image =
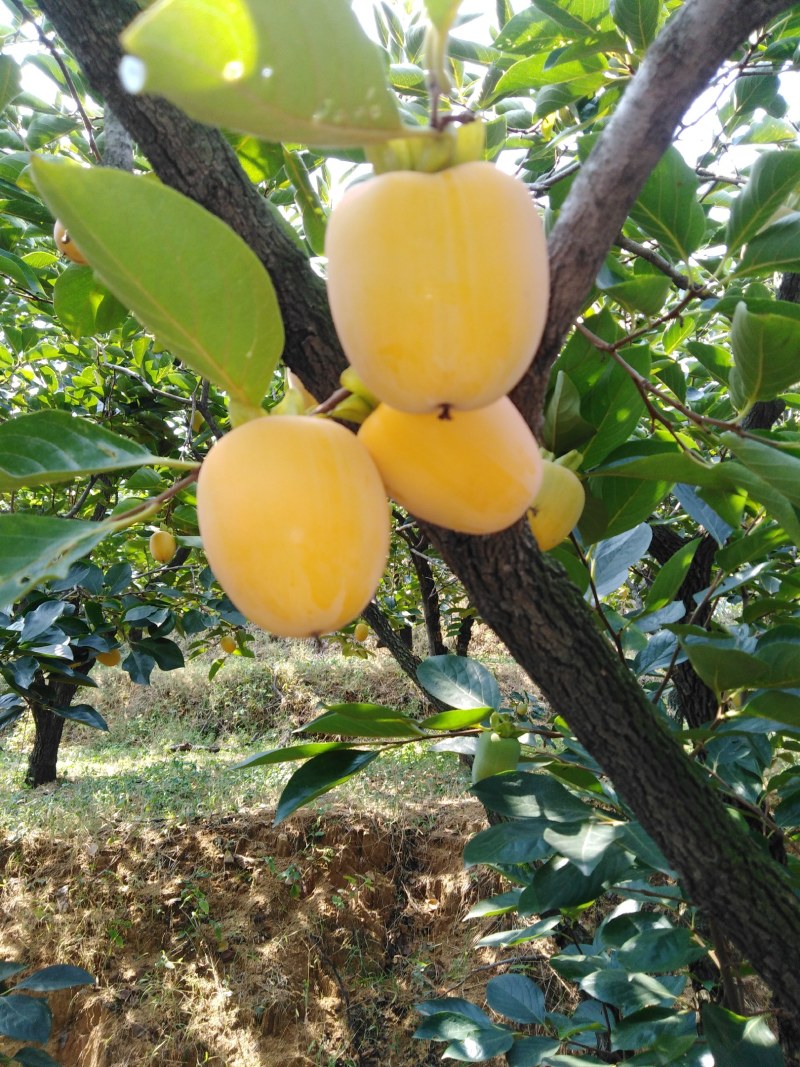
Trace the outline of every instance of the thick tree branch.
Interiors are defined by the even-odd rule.
[[[621,102],[572,185],[549,240],[551,279],[551,302],[545,334],[532,367],[511,397],[534,426],[538,426],[550,370],[567,332],[575,320],[604,259],[620,231],[649,174],[669,146],[680,118],[713,76],[719,66],[752,31],[792,5],[786,0],[689,0],[678,11],[652,45]]]

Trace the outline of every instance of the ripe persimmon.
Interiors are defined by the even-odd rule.
[[[418,518],[464,533],[485,534],[501,531],[523,516],[540,486],[542,463],[537,443],[520,413],[506,396],[484,408],[470,411],[452,411],[446,419],[434,413],[408,414],[382,404],[363,422],[358,435],[374,459],[389,495]]]
[[[546,551],[556,546],[568,536],[579,520],[585,504],[585,491],[579,477],[568,468],[550,461],[543,461],[543,475],[540,488],[531,505],[528,515],[529,524],[540,549]]]
[[[549,290],[548,260],[543,228],[527,187],[488,162],[469,162],[431,174],[411,171],[394,171],[353,186],[331,213],[326,233],[329,299],[334,322],[347,358],[368,390],[397,410],[421,414],[445,407],[468,409],[484,407],[507,393],[522,377],[537,349],[546,318]]]
[[[86,266],[88,262],[78,247],[61,221],[57,219],[54,226],[53,235],[57,249],[75,263]]]
[[[215,444],[202,464],[197,487],[198,520],[205,553],[215,577],[238,609],[254,623],[280,636],[309,637],[340,629],[360,614],[374,593],[387,562],[389,545],[389,510],[381,479],[367,451],[354,435],[340,425],[319,417],[287,415],[257,418],[238,426]]]

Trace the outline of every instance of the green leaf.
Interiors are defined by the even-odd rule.
[[[685,984],[685,977],[666,976],[661,979],[642,973],[630,974],[626,971],[616,968],[598,971],[582,980],[579,984],[582,989],[597,999],[620,1008],[627,1014],[639,1009],[654,1005],[671,1004]]]
[[[48,578],[65,578],[73,562],[86,554],[106,536],[114,531],[114,524],[86,522],[22,513],[0,515],[0,608],[15,601],[36,584]]]
[[[800,459],[786,451],[749,438],[743,438],[732,432],[728,432],[721,435],[720,439],[737,457],[746,467],[771,485],[796,506],[800,508]]]
[[[580,800],[554,779],[548,776],[517,771],[486,778],[472,787],[472,791],[487,808],[509,817],[524,819],[544,818],[554,823],[586,822],[591,816],[591,810]]]
[[[769,275],[775,272],[800,271],[800,212],[795,212],[774,223],[751,240],[748,244],[741,262],[737,269],[732,273],[731,277],[741,277],[754,274]],[[800,155],[800,151],[791,154]]]
[[[531,979],[523,975],[508,973],[492,977],[486,987],[486,1001],[492,1010],[518,1023],[529,1024],[543,1023],[545,1018],[545,1000],[543,992]]]
[[[560,1046],[560,1040],[544,1037],[516,1037],[514,1044],[507,1054],[508,1067],[538,1067],[546,1057],[557,1053]]]
[[[323,733],[354,737],[400,738],[423,737],[424,733],[410,717],[393,708],[373,704],[343,703],[326,706],[328,710],[322,715],[300,727],[298,732]]]
[[[800,183],[800,150],[779,150],[762,154],[753,165],[747,185],[742,189],[732,204],[727,228],[726,239],[729,255],[733,255],[743,245],[751,241],[770,220],[776,211]],[[750,83],[761,79],[742,79]]]
[[[335,749],[348,749],[352,747],[348,742],[314,742],[305,744],[270,750],[249,757],[233,765],[231,769],[236,770],[255,766],[270,765],[300,760],[304,760]]]
[[[98,282],[90,268],[73,264],[60,274],[53,289],[54,311],[66,329],[77,339],[94,336],[117,328],[124,322],[128,314],[127,310],[105,286]]]
[[[620,848],[613,847],[605,850],[599,861],[589,874],[583,875],[575,865],[562,856],[556,856],[539,868],[522,894],[518,908],[519,915],[539,914],[554,908],[562,910],[581,906],[591,903],[599,898],[608,884],[612,884],[630,869],[633,858]]]
[[[672,602],[686,575],[700,543],[700,538],[695,538],[680,548],[662,567],[648,592],[645,607],[646,611],[656,611]]]
[[[41,1050],[35,1049],[30,1047],[26,1047],[18,1050],[14,1055],[13,1061],[25,1067],[59,1067],[58,1062]]]
[[[0,55],[0,111],[4,111],[8,104],[18,96],[21,91],[20,76],[20,67],[10,55]]]
[[[659,243],[662,251],[672,259],[686,261],[702,242],[705,234],[706,221],[704,211],[697,198],[698,180],[692,170],[675,147],[670,147],[646,182],[630,216],[646,235]]]
[[[630,39],[636,49],[643,50],[653,41],[657,28],[661,4],[661,0],[611,0],[611,13],[617,26],[626,37]]]
[[[702,680],[718,694],[723,692],[762,684],[767,672],[766,666],[757,657],[737,647],[731,638],[708,635],[703,637],[688,635],[680,639],[680,644],[685,650],[693,667]]]
[[[658,1055],[651,1054],[652,1065],[683,1062],[677,1059],[697,1041],[696,1013],[692,1011],[677,1012],[670,1008],[649,1007],[628,1015],[625,1019],[614,1022],[612,1030],[612,1050],[654,1049]]]
[[[15,985],[14,990],[25,989],[38,992],[49,992],[88,985],[95,986],[95,979],[91,974],[82,968],[71,965],[59,964],[40,969]]]
[[[589,819],[583,823],[571,823],[566,826],[550,827],[544,831],[544,838],[553,849],[569,860],[585,876],[589,876],[602,860],[607,851],[624,830],[624,824],[605,822]]]
[[[23,289],[29,291],[34,297],[45,294],[37,277],[27,264],[13,253],[0,248],[0,273],[15,282]]]
[[[603,15],[607,7],[606,0],[599,2],[595,0],[534,0],[533,6],[543,13],[570,36],[580,39],[595,32],[597,19]]]
[[[716,1063],[729,1067],[784,1067],[784,1060],[777,1039],[770,1029],[765,1016],[742,1017],[717,1005],[707,1003],[702,1006],[701,1013],[704,1034]]]
[[[490,1029],[477,1031],[472,1035],[461,1040],[451,1042],[447,1047],[442,1055],[442,1059],[451,1059],[462,1062],[480,1063],[501,1055],[510,1049],[514,1041],[514,1037],[510,1030],[497,1026]]]
[[[554,388],[546,406],[543,431],[546,447],[556,455],[562,455],[571,450],[579,447],[595,433],[594,427],[582,417],[580,392],[565,372],[558,370]]]
[[[62,411],[50,410],[16,417],[0,425],[0,491],[12,491],[21,487],[51,484],[76,478],[94,472],[111,472],[161,461],[137,443],[117,435],[90,421]]]
[[[451,655],[440,655],[427,658],[417,669],[417,676],[421,685],[436,698],[452,707],[463,710],[491,708],[495,709],[500,706],[501,697],[498,685],[487,669],[472,659]]]
[[[645,410],[642,398],[629,373],[610,359],[599,380],[590,391],[582,406],[582,415],[597,427],[597,432],[584,450],[584,466],[588,469],[598,464],[627,440]],[[625,349],[621,355],[643,376],[649,375],[651,367],[650,354],[647,346],[638,346]]]
[[[285,787],[279,800],[273,824],[277,825],[299,808],[309,803],[316,798],[350,779],[355,774],[363,769],[379,755],[379,751],[369,751],[349,749],[339,749],[325,752],[312,758],[305,763],[294,773]]]
[[[477,724],[489,718],[494,709],[490,707],[480,707],[472,709],[455,710],[438,713],[420,721],[418,725],[427,730],[460,730]]]
[[[800,727],[800,689],[790,690],[768,689],[756,690],[747,701],[744,710],[747,715],[754,715],[795,727]]]
[[[480,864],[499,865],[513,865],[532,862],[547,857],[552,851],[551,847],[544,838],[544,831],[549,824],[547,819],[537,818],[526,818],[500,823],[480,832],[473,836],[464,848],[464,863],[466,868]]]
[[[127,89],[160,94],[202,122],[252,134],[271,142],[297,142],[321,148],[352,147],[378,142],[407,133],[401,123],[396,100],[387,87],[380,52],[363,31],[347,0],[272,0],[267,4],[249,0],[224,0],[211,6],[198,4],[193,0],[160,0],[139,16],[121,35],[124,48],[143,63],[123,59],[122,76]]]
[[[109,727],[105,719],[91,706],[82,704],[65,707],[51,707],[52,712],[62,718],[72,721],[103,731],[108,731]]]
[[[579,95],[588,95],[596,91],[605,83],[607,75],[607,63],[602,56],[590,56],[580,60],[568,60],[561,62],[551,63],[548,53],[539,53],[512,65],[501,78],[491,95],[493,100],[502,96],[553,85],[568,87],[572,93]]]
[[[754,472],[736,461],[731,461],[718,465],[719,477],[731,488],[740,488],[746,490],[751,499],[763,505],[767,511],[783,528],[796,545],[800,548],[800,516],[789,500],[769,483]]]
[[[47,204],[66,226],[103,282],[171,352],[228,393],[232,400],[247,406],[259,406],[285,343],[283,327],[272,282],[255,254],[225,223],[176,191],[152,179],[109,168],[86,169],[62,160],[33,159],[33,174]]]
[[[0,1035],[16,1040],[44,1043],[48,1040],[52,1022],[52,1015],[48,1006],[44,1000],[23,995],[10,995],[0,996]]]
[[[729,379],[732,400],[740,411],[748,410],[755,401],[773,399],[800,379],[800,306],[786,301],[759,301],[749,305],[741,300],[736,306],[731,329],[731,343],[735,364]]]

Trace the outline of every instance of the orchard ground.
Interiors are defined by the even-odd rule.
[[[51,996],[55,1019],[49,1051],[65,1067],[202,1064],[232,1067],[440,1063],[441,1048],[412,1040],[415,1002],[446,992],[480,1000],[495,950],[473,950],[474,941],[507,920],[462,921],[473,902],[500,890],[499,880],[486,870],[464,870],[460,854],[470,835],[486,824],[483,809],[468,793],[469,777],[454,755],[429,753],[409,745],[274,829],[270,824],[287,768],[230,769],[241,758],[288,741],[292,729],[313,717],[320,700],[369,700],[413,709],[420,697],[383,649],[367,659],[343,658],[336,644],[317,652],[313,643],[257,639],[255,660],[232,656],[210,684],[207,662],[195,661],[184,671],[155,675],[152,688],[134,687],[122,672],[100,668],[97,706],[112,727],[108,735],[67,723],[56,785],[32,791],[20,787],[31,733],[27,719],[3,738],[0,753],[0,958],[18,958],[33,966],[68,960],[98,976],[98,988]],[[474,649],[499,678],[504,694],[524,686],[520,671],[489,636],[479,632]],[[531,949],[551,1003],[566,1008],[569,991],[546,965],[541,944]]]

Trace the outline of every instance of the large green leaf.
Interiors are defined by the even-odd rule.
[[[697,198],[698,179],[675,147],[670,147],[646,182],[638,199],[629,216],[648,236],[658,242],[662,251],[672,259],[685,261],[702,243],[705,233],[706,221],[704,212]]]
[[[486,807],[508,817],[527,819],[544,818],[554,823],[587,822],[591,817],[591,810],[578,798],[553,778],[546,775],[516,771],[488,777],[474,785],[472,790]]]
[[[114,530],[113,524],[85,522],[23,513],[0,515],[0,608],[13,602],[44,579],[65,577],[72,563],[86,554],[106,536]]]
[[[39,969],[14,986],[15,990],[24,989],[40,992],[49,992],[88,985],[93,986],[96,979],[88,972],[82,968],[72,965],[58,964]]]
[[[52,1015],[46,1001],[25,995],[12,994],[0,997],[0,1035],[16,1040],[44,1043],[48,1040],[52,1023]]]
[[[270,765],[301,760],[305,760],[331,750],[338,749],[344,749],[352,747],[350,743],[342,742],[312,742],[309,743],[266,751],[249,757],[232,766],[234,770],[263,765]]]
[[[538,53],[511,66],[501,78],[492,94],[492,99],[526,90],[535,89],[553,85],[566,86],[576,95],[588,95],[596,91],[605,83],[607,76],[607,63],[602,56],[590,56],[577,60],[568,60],[551,64],[548,53]]]
[[[743,245],[747,244],[770,220],[776,211],[800,183],[800,150],[780,150],[764,153],[754,164],[747,184],[732,203],[727,227],[726,240],[729,254],[733,254]],[[743,79],[743,81],[757,83],[759,79]]]
[[[142,446],[83,418],[73,416],[66,412],[53,410],[38,412],[8,420],[0,426],[0,491],[10,491],[21,487],[51,484],[72,479],[93,472],[109,472],[163,462],[160,458],[150,453]]]
[[[497,683],[487,669],[474,660],[452,655],[440,655],[427,658],[417,669],[417,676],[420,683],[429,693],[450,706],[463,710],[499,707],[501,698]]]
[[[184,196],[157,181],[109,168],[86,169],[62,160],[38,158],[31,163],[35,179],[49,207],[62,220],[102,281],[174,353],[200,374],[228,392],[231,399],[247,406],[259,406],[284,345],[283,325],[271,280],[254,253],[226,224]]]
[[[727,691],[731,691],[763,684],[768,671],[767,667],[757,656],[744,651],[736,646],[732,639],[725,637],[689,635],[680,639],[680,643],[687,653],[694,670],[706,684],[718,694]]]
[[[0,111],[4,110],[8,104],[18,96],[21,91],[20,76],[20,67],[10,55],[0,55]]]
[[[454,20],[462,0],[424,0],[426,10],[431,23],[441,32],[447,32],[452,24]]]
[[[661,0],[611,0],[611,12],[615,22],[624,35],[630,39],[636,49],[644,49],[652,42],[656,33],[661,5]]]
[[[704,1034],[716,1063],[728,1067],[784,1067],[785,1062],[777,1039],[770,1029],[765,1016],[743,1017],[733,1013],[718,1005],[705,1003],[701,1012]]]
[[[543,832],[548,825],[548,820],[541,818],[526,818],[503,822],[482,831],[473,836],[464,848],[464,863],[467,868],[478,864],[511,865],[534,862],[550,855],[553,850],[543,837]]]
[[[44,296],[44,292],[38,278],[26,263],[13,253],[0,248],[0,273],[15,282],[34,296]]]
[[[762,443],[751,438],[743,438],[733,432],[722,434],[720,439],[737,457],[745,466],[774,487],[796,506],[800,508],[800,458],[767,443]]]
[[[750,241],[740,264],[733,276],[762,275],[768,276],[775,272],[796,271],[800,270],[800,212],[794,212],[765,229]],[[800,151],[791,155],[800,155]]]
[[[123,60],[122,76],[128,90],[142,89],[162,95],[200,121],[249,133],[272,142],[298,142],[323,148],[360,146],[404,134],[395,98],[387,87],[380,51],[368,40],[347,0],[269,0],[223,0],[210,6],[190,0],[159,0],[135,20],[121,36],[124,49],[142,62]]]
[[[729,378],[731,397],[739,411],[748,410],[756,401],[772,399],[800,380],[800,306],[786,301],[759,300],[748,304],[742,301],[737,304],[731,328],[731,342],[735,363]]]
[[[53,290],[54,311],[64,326],[76,339],[105,333],[121,325],[127,316],[127,309],[97,279],[90,268],[73,264],[59,275]]]
[[[657,611],[672,601],[677,593],[686,575],[700,543],[700,539],[696,538],[681,547],[662,567],[648,592],[645,606],[647,611]]]
[[[492,1010],[516,1022],[527,1024],[544,1023],[545,1013],[545,998],[541,989],[528,976],[512,973],[507,973],[491,978],[486,989],[486,1000]]]
[[[274,826],[278,824],[299,808],[346,781],[365,767],[381,753],[377,751],[369,751],[350,749],[336,749],[327,751],[308,760],[294,773],[285,787],[279,800],[274,820]]]
[[[423,737],[424,733],[410,717],[394,708],[372,704],[342,703],[329,706],[324,714],[305,724],[300,728],[301,732],[331,734],[349,737],[404,738]]]

